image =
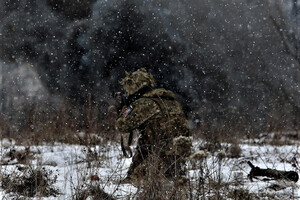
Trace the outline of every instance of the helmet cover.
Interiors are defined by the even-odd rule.
[[[155,80],[152,75],[153,74],[147,73],[147,72],[145,68],[141,68],[136,71],[131,73],[125,72],[126,75],[124,79],[122,79],[121,83],[125,92],[130,95],[131,95],[137,92],[141,89],[145,87],[154,87],[155,85]]]

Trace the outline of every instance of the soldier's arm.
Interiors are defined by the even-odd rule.
[[[147,98],[142,98],[135,101],[132,105],[131,103],[132,108],[128,107],[129,108],[124,109],[117,121],[116,125],[119,131],[124,132],[129,132],[137,128],[143,124],[148,120],[154,116],[159,114],[160,112],[159,106],[152,100]]]

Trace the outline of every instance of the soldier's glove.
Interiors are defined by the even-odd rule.
[[[115,101],[115,105],[117,109],[119,115],[121,113],[122,109],[124,106],[128,106],[129,105],[128,100],[128,95],[123,93],[119,91],[118,92],[114,92],[113,96],[114,96]]]

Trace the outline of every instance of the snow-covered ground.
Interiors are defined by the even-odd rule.
[[[132,199],[140,189],[128,184],[120,185],[118,182],[124,178],[131,159],[127,159],[122,156],[122,152],[118,143],[107,143],[100,146],[86,146],[62,144],[57,144],[34,146],[30,146],[30,153],[32,156],[29,162],[32,167],[41,166],[48,170],[52,171],[52,177],[57,176],[57,180],[54,186],[59,190],[61,194],[55,197],[45,197],[41,199],[74,199],[76,191],[88,185],[100,185],[106,193],[110,194],[117,199]],[[271,168],[279,170],[291,170],[299,172],[299,143],[288,145],[277,146],[256,144],[248,141],[240,145],[242,151],[240,157],[236,158],[229,158],[227,150],[230,144],[222,144],[223,148],[219,151],[214,153],[208,153],[208,157],[201,161],[188,162],[189,176],[191,183],[195,183],[199,182],[199,177],[208,177],[217,181],[219,180],[228,184],[228,188],[233,190],[241,189],[259,195],[264,199],[268,199],[268,195],[278,199],[300,199],[299,182],[295,183],[287,181],[278,181],[272,180],[266,181],[261,178],[250,181],[247,176],[251,169],[247,162],[250,161],[256,166],[263,168]],[[21,151],[26,148],[22,146],[11,146],[3,141],[0,148],[1,168],[0,174],[8,174],[18,173],[20,167],[24,166],[15,159],[10,161],[6,155],[13,148],[17,151]],[[0,189],[0,199],[13,199],[16,195]],[[194,148],[196,152],[204,141],[194,141]],[[100,180],[92,180],[91,175],[97,175]],[[225,194],[227,191],[221,189],[220,191]],[[226,156],[220,159],[222,153]],[[206,195],[211,195],[208,191]]]

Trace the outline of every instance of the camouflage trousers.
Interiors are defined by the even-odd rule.
[[[154,144],[150,141],[145,136],[141,136],[138,140],[137,146],[135,150],[134,155],[132,159],[132,162],[127,173],[128,177],[142,178],[149,171],[149,167],[155,167],[157,171],[159,171],[161,175],[168,179],[173,178],[180,176],[185,175],[186,172],[185,167],[185,159],[181,156],[169,154],[170,148],[171,143],[172,145],[172,138],[161,140],[156,144]]]

